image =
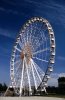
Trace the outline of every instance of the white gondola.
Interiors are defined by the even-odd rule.
[[[15,57],[15,54],[13,54],[12,57]]]
[[[51,52],[51,56],[55,56],[55,52]]]
[[[40,18],[40,22],[41,21],[44,19]]]
[[[52,44],[51,47],[52,49],[52,47],[55,48],[55,44]]]
[[[29,19],[28,23],[31,24],[31,21]]]
[[[48,75],[45,76],[47,77],[45,78],[50,79],[50,76]]]
[[[37,18],[38,21],[41,19]]]
[[[50,63],[53,64],[55,63],[54,59],[50,59]]]
[[[51,38],[51,41],[55,41],[55,39],[53,38]]]
[[[34,19],[31,19],[32,22],[34,22]]]
[[[34,20],[35,21],[38,19],[35,17]]]
[[[28,22],[27,24],[26,22],[26,26],[29,26]]]
[[[44,83],[44,86],[47,86],[47,83]]]
[[[14,59],[11,59],[12,62],[14,62]]]
[[[17,41],[21,39],[19,38],[17,38]]]
[[[51,35],[55,34],[52,32],[54,31],[50,32],[50,36]]]
[[[53,67],[48,67],[48,69],[51,73],[53,71]]]

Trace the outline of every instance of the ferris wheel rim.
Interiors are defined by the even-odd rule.
[[[45,78],[47,78],[48,79],[48,77],[46,77],[48,75],[49,76],[48,74],[49,72],[52,72],[53,69],[52,64],[54,64],[54,59],[55,59],[55,37],[54,37],[54,33],[52,28],[50,24],[46,19],[40,17],[40,18],[39,17],[35,17],[30,19],[30,20],[29,19],[27,23],[23,25],[23,28],[21,29],[22,31],[19,32],[19,35],[15,43],[15,45],[14,45],[14,49],[13,49],[12,57],[11,57],[11,62],[10,62],[10,76],[12,81],[15,81],[15,79],[14,79],[14,63],[13,62],[14,62],[14,57],[15,57],[16,48],[19,41],[20,40],[20,36],[22,35],[21,33],[23,33],[24,34],[24,29],[26,29],[27,26],[29,26],[29,24],[34,23],[35,21],[41,21],[41,22],[45,23],[48,29],[49,35],[50,36],[50,59],[49,59],[49,66],[47,68],[46,72],[45,72],[45,78],[44,78],[45,81]],[[46,80],[46,84],[48,80]],[[13,66],[13,69],[12,69],[12,66]],[[20,50],[19,50],[20,51]],[[51,65],[51,66],[50,65]],[[12,71],[13,70],[13,71]]]

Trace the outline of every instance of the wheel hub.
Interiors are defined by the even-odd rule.
[[[28,64],[30,60],[31,57],[32,59],[32,52],[30,44],[27,42],[24,47],[22,51],[21,52],[21,58],[23,61],[24,57],[25,56],[27,63]]]

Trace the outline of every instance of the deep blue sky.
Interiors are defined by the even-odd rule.
[[[0,83],[3,82],[9,83],[10,75],[9,77],[10,64],[10,60],[12,48],[17,35],[21,27],[26,21],[32,17],[36,16],[40,16],[46,18],[51,24],[53,28],[55,34],[56,44],[56,61],[54,67],[54,73],[65,73],[65,0],[0,0]]]

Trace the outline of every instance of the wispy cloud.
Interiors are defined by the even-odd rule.
[[[11,9],[5,9],[4,7],[0,7],[0,11],[8,13],[16,14],[17,16],[18,13],[19,12]]]
[[[0,7],[0,11],[3,12],[7,13],[7,14],[20,15],[26,15],[24,12],[20,12],[19,10],[7,9],[3,7]]]
[[[65,26],[65,5],[59,3],[54,1],[55,0],[53,0],[50,2],[44,1],[44,0],[41,2],[39,1],[37,2],[33,0],[24,0],[31,4],[34,4],[36,6],[35,13],[42,15],[46,15],[49,19],[52,19],[55,24],[60,24],[58,23],[63,24],[61,25]],[[53,15],[54,13],[54,17]],[[48,11],[47,12],[47,10],[48,10]],[[44,13],[43,14],[43,12],[44,12]],[[51,14],[51,12],[52,12],[52,13]],[[59,17],[59,15],[60,15],[60,16]],[[52,17],[51,18],[51,16],[52,16]],[[56,22],[57,23],[55,23],[55,22]]]
[[[59,77],[65,77],[65,73],[61,73],[60,72]]]
[[[58,56],[57,59],[60,60],[65,61],[65,57],[61,56]]]
[[[51,78],[56,78],[57,79],[59,77],[65,77],[65,73],[52,73],[51,76]]]
[[[6,10],[2,7],[0,7],[0,11],[4,11]]]
[[[61,77],[65,77],[65,73],[53,73],[52,72],[51,77],[48,82],[48,85],[53,86],[58,86],[58,78]]]
[[[5,58],[4,57],[10,58],[10,53],[11,55],[10,49],[8,47],[0,46],[0,52],[1,50],[0,54],[0,58],[1,57]],[[2,53],[3,53],[3,54],[2,55]]]
[[[11,5],[15,6],[16,4],[14,1],[10,0],[2,0],[3,2]]]
[[[48,81],[48,86],[56,86],[57,87],[58,86],[58,82],[57,79],[53,78],[50,78]]]
[[[0,28],[0,35],[1,35],[11,38],[15,38],[16,34],[16,33],[6,29]]]

